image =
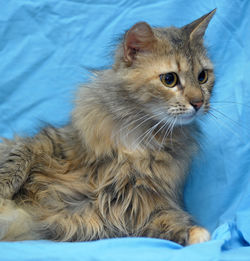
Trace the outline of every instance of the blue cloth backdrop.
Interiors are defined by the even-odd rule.
[[[145,21],[155,26],[181,26],[190,22],[215,8],[217,11],[207,30],[205,37],[210,56],[215,65],[216,83],[212,100],[212,114],[205,117],[200,121],[204,134],[201,141],[202,152],[194,160],[185,191],[185,203],[187,208],[196,218],[198,222],[208,228],[213,233],[213,239],[209,242],[184,248],[172,242],[156,239],[132,238],[103,240],[95,242],[71,243],[56,243],[45,241],[19,242],[12,243],[4,242],[0,243],[0,260],[108,260],[155,260],[250,260],[250,137],[250,47],[250,0],[209,0],[205,1],[193,0],[131,0],[125,1],[119,0],[18,0],[0,0],[0,136],[11,137],[16,133],[23,135],[32,135],[46,122],[58,126],[66,123],[69,119],[75,90],[79,84],[87,80],[88,76],[86,68],[104,68],[112,64],[112,55],[115,39],[128,28],[138,21]]]

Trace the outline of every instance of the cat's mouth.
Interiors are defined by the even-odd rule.
[[[205,110],[204,112],[204,107],[202,106],[198,111],[196,110],[192,110],[182,114],[179,114],[177,118],[175,126],[176,125],[184,125],[192,123],[195,119],[203,114],[204,114]]]

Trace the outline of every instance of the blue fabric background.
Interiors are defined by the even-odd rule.
[[[69,120],[72,102],[77,85],[87,80],[88,75],[86,68],[103,68],[112,64],[112,55],[115,39],[136,22],[145,21],[155,26],[184,25],[217,7],[217,11],[209,26],[205,37],[210,56],[215,65],[216,83],[212,100],[212,113],[199,121],[204,132],[201,142],[202,151],[194,161],[185,191],[185,201],[187,209],[195,216],[198,222],[208,228],[213,234],[213,239],[209,242],[184,248],[172,242],[156,239],[130,238],[105,240],[83,243],[55,243],[44,241],[28,242],[0,243],[0,260],[132,260],[245,260],[250,260],[250,138],[250,61],[250,0],[209,0],[205,1],[191,0],[124,1],[108,0],[100,1],[92,0],[0,0],[0,136],[11,137],[16,133],[24,135],[34,134],[46,122],[58,126],[65,123]]]

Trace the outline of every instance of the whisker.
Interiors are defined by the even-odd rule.
[[[174,117],[174,118],[171,125],[170,126],[170,130],[169,134],[170,136],[171,146],[173,149],[173,136],[172,138],[173,131],[177,118],[178,117]]]
[[[148,117],[148,115],[143,115],[143,116],[134,120],[129,122],[120,129],[120,131],[122,131],[127,128],[131,125],[135,124],[135,123]],[[139,116],[139,113],[138,114]]]
[[[247,129],[239,123],[236,121],[232,119],[225,114],[218,110],[212,107],[211,108],[214,112],[218,113],[222,116],[229,120],[236,125],[238,126],[236,127],[239,127],[246,131],[248,131],[248,129]]]
[[[164,129],[164,126],[165,128],[168,123],[169,119],[169,118],[166,117],[166,121],[167,120],[161,127],[161,128],[158,129],[156,133],[154,133],[154,134],[150,139],[148,142],[148,145],[152,139],[163,129]],[[171,123],[171,120],[170,121]]]
[[[172,139],[173,130],[177,120],[177,118],[176,116],[172,127],[171,136],[171,141]]]
[[[170,117],[167,123],[168,124],[169,122],[169,125],[165,132],[160,145],[159,149],[162,148],[163,143],[165,139],[171,132],[171,130],[174,126],[176,121],[175,118]]]
[[[170,122],[169,126],[168,127],[165,132],[160,145],[160,148],[162,148],[163,143],[165,139],[167,136],[168,131],[171,125],[170,125],[172,121],[172,118],[170,118],[168,122],[166,122],[164,127],[166,127],[166,125]]]
[[[211,104],[215,104],[228,105],[233,104],[242,105],[250,108],[250,106],[244,103],[237,102],[233,101],[213,101],[209,103]]]
[[[153,132],[160,124],[163,120],[159,122],[152,127],[147,131],[146,130],[145,134],[139,142],[139,144],[142,143],[143,140],[147,141],[151,136]],[[149,143],[148,141],[147,146]]]
[[[151,135],[155,128],[157,128],[158,125],[161,124],[162,121],[163,123],[164,119],[163,119],[157,123],[150,128],[139,136],[135,141],[135,144],[138,140],[138,147],[146,137]]]
[[[162,113],[160,113],[156,116],[157,115],[153,115],[149,117],[144,120],[139,124],[137,125],[133,128],[127,133],[126,132],[126,136],[127,136],[136,129],[146,122],[155,117],[159,117]]]
[[[223,127],[230,131],[233,135],[237,136],[241,141],[242,139],[242,138],[237,132],[233,131],[233,129],[224,122],[219,119],[214,115],[210,112],[207,113],[212,116],[211,120],[212,118],[216,123],[217,124],[218,124]],[[220,130],[222,129],[217,128]],[[217,127],[219,126],[217,125],[216,125]]]
[[[149,116],[148,114],[144,115],[141,117],[130,122],[126,125],[121,128],[119,132],[121,135],[121,133],[124,129],[128,128],[132,125],[133,125],[137,122],[143,120],[143,121],[139,123],[139,124],[135,126],[126,133],[125,136],[128,137],[128,135],[138,128],[139,127],[150,120],[155,117],[159,117],[164,113],[162,112],[158,113],[157,115],[153,115]]]
[[[210,110],[209,112],[207,113],[213,117],[213,118],[218,119]]]

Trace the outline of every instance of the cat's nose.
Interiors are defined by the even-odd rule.
[[[203,100],[191,100],[190,103],[197,112],[201,107],[203,104]]]

